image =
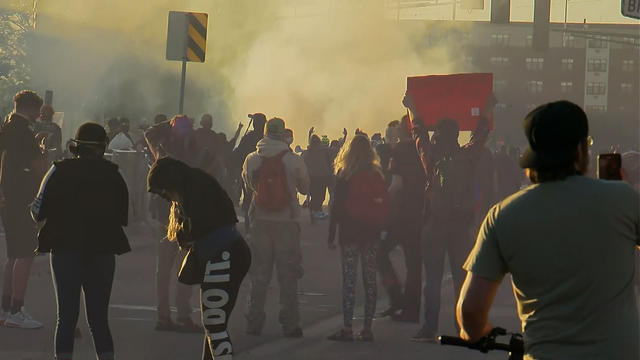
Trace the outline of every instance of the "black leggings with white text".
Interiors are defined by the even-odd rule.
[[[248,246],[239,234],[229,245],[225,246],[218,251],[210,248],[207,252],[203,267],[205,271],[204,278],[201,284],[201,303],[202,321],[206,330],[203,353],[203,360],[232,360],[233,351],[231,339],[227,329],[228,322],[236,301],[240,286],[249,269],[251,261],[251,254]]]

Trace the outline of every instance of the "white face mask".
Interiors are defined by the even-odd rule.
[[[284,141],[287,145],[291,145],[293,142],[293,138],[291,137],[286,137],[285,136]]]

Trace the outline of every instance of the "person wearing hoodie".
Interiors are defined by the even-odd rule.
[[[300,244],[300,230],[299,219],[301,210],[297,198],[297,193],[307,194],[309,186],[309,178],[304,161],[297,155],[289,150],[288,144],[284,141],[285,123],[281,118],[272,118],[266,123],[265,137],[258,142],[256,151],[248,155],[243,167],[242,176],[246,187],[254,194],[250,209],[250,245],[253,256],[253,261],[250,273],[251,284],[248,307],[246,332],[251,335],[260,335],[266,318],[264,310],[267,292],[275,264],[280,288],[280,314],[279,318],[285,337],[300,337],[302,334],[297,293],[299,280],[303,274]]]
[[[51,269],[57,301],[57,323],[55,335],[55,358],[59,360],[72,360],[74,338],[80,305],[80,293],[84,298],[87,318],[93,339],[98,360],[114,360],[114,345],[108,322],[108,310],[115,269],[115,256],[131,251],[124,229],[128,222],[128,192],[126,184],[118,170],[118,166],[103,158],[108,141],[105,129],[97,123],[85,123],[78,130],[69,150],[77,157],[55,162],[44,178],[37,196],[31,207],[31,214],[34,220],[45,223],[38,234],[38,253],[50,252]]]

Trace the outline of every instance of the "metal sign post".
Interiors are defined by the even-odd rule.
[[[179,109],[178,113],[183,115],[184,105],[184,95],[185,89],[186,73],[186,69],[187,61],[183,59],[182,64],[182,72],[181,79],[180,92],[179,105]]]

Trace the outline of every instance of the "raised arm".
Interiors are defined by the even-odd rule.
[[[409,111],[412,128],[412,134],[423,168],[428,179],[430,179],[430,175],[432,172],[432,165],[430,160],[431,152],[431,142],[428,131],[422,120],[418,117],[416,115],[413,98],[407,93],[402,100],[403,104]]]
[[[476,150],[482,149],[486,144],[490,130],[490,119],[493,113],[493,109],[497,103],[496,98],[492,92],[487,99],[484,106],[481,110],[480,116],[476,128],[472,133],[470,141],[464,147]]]

